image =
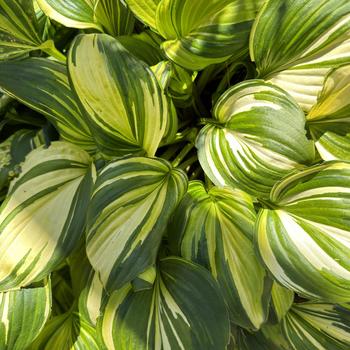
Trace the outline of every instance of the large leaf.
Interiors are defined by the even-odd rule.
[[[258,217],[256,237],[260,254],[267,267],[276,279],[284,286],[304,296],[311,298],[318,298],[332,302],[350,301],[350,233],[349,229],[350,215],[350,163],[342,162],[328,162],[288,176],[274,186],[271,192],[271,209],[262,209]]]
[[[313,137],[316,141],[324,132],[333,131],[343,135],[350,132],[350,104],[349,100],[350,88],[350,65],[347,65],[333,70],[326,76],[324,83],[323,88],[319,95],[315,104],[308,114],[307,117],[308,126]]]
[[[350,161],[350,133],[346,136],[341,136],[336,134],[332,132],[327,132],[322,135],[316,143],[316,147],[322,159],[327,161],[332,160],[343,160]]]
[[[68,27],[78,28],[82,29],[87,28],[94,28],[114,36],[126,34],[131,34],[134,24],[134,19],[131,13],[123,3],[119,0],[37,0],[39,5],[46,15],[58,22]]]
[[[69,85],[66,68],[63,64],[45,59],[35,58],[0,63],[0,86],[4,91],[29,107],[45,115],[57,128],[61,137],[65,140],[75,144],[88,151],[92,152],[96,150],[96,146],[89,129],[80,111],[75,97]]]
[[[69,55],[69,73],[75,91],[87,113],[87,117],[97,144],[104,155],[109,158],[131,153],[142,152],[150,156],[154,155],[160,142],[164,138],[171,138],[177,130],[177,122],[170,110],[166,97],[159,86],[156,78],[147,65],[133,56],[115,39],[104,34],[79,35],[73,43]]]
[[[324,78],[331,68],[350,61],[350,3],[346,0],[268,0],[262,8],[254,24],[250,42],[250,52],[252,60],[256,62],[257,68],[260,76],[270,80],[293,95],[303,108],[307,111],[312,107],[322,86]]]
[[[194,181],[189,184],[188,193],[181,202],[168,229],[169,239],[176,244],[179,252],[183,257],[203,265],[210,270],[213,276],[219,283],[229,309],[231,321],[243,327],[251,329],[259,329],[262,323],[266,320],[270,297],[270,290],[271,284],[267,274],[256,258],[252,241],[256,216],[252,200],[250,196],[239,190],[214,187],[207,191],[201,181]]]
[[[31,346],[28,350],[50,350],[54,349],[65,350],[104,350],[104,348],[99,341],[96,333],[96,329],[83,319],[80,316],[77,312],[67,312],[67,313],[59,315],[49,320],[40,335]]]
[[[219,99],[213,110],[214,120],[206,125],[201,131],[197,140],[198,155],[200,163],[206,174],[216,185],[221,186],[227,185],[241,188],[250,194],[260,197],[267,197],[272,186],[286,174],[296,168],[302,168],[303,164],[312,161],[314,157],[314,144],[306,138],[304,113],[292,98],[279,88],[259,80],[251,80],[240,83],[226,91]]]
[[[22,289],[17,291],[4,292],[0,293],[0,349],[5,350],[9,349],[14,350],[21,350],[26,349],[39,334],[43,328],[50,314],[51,308],[51,290],[49,281],[47,280],[33,285],[29,288]]]
[[[40,31],[40,27],[33,6],[33,1],[23,0],[0,0],[0,60],[15,58],[31,51],[41,49],[50,54],[54,52],[57,54],[60,59],[64,59],[64,56],[56,51],[52,40],[43,41]]]
[[[112,162],[101,171],[96,182],[89,208],[87,242],[87,255],[93,267],[99,274],[102,282],[109,291],[122,286],[135,278],[149,267],[155,263],[159,245],[170,216],[187,189],[187,178],[184,172],[173,168],[166,160],[153,158],[131,157]]]
[[[139,292],[134,292],[129,284],[111,295],[99,327],[108,349],[123,350],[172,349],[170,350],[199,349],[204,350],[225,349],[229,336],[229,325],[227,312],[221,295],[215,282],[207,271],[199,266],[179,258],[167,258],[160,261],[157,275],[153,289]]]
[[[213,0],[209,1],[205,0],[161,0],[157,8],[156,15],[156,27],[158,31],[166,40],[162,46],[168,58],[187,69],[196,70],[202,69],[211,64],[222,62],[226,60],[231,56],[247,49],[249,35],[253,21],[259,8],[261,0]]]
[[[256,62],[259,75],[265,77],[301,64],[305,67],[331,67],[350,60],[350,50],[339,50],[346,41],[350,39],[350,3],[346,0],[267,0],[263,6],[255,22],[251,36],[250,49],[251,58]],[[306,19],[301,21],[300,18]]]
[[[29,153],[22,165],[22,171],[19,177],[12,182],[7,199],[1,206],[0,219],[0,290],[4,291],[28,285],[33,282],[41,279],[58,266],[70,253],[83,233],[87,206],[90,197],[95,171],[90,158],[86,152],[73,145],[62,142],[53,142],[49,148],[40,147]]]
[[[295,304],[283,321],[282,326],[286,337],[294,350],[348,350],[350,347],[350,312],[349,308],[336,305],[320,303],[316,303],[306,302],[308,303]]]

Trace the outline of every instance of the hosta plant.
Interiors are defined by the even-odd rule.
[[[0,350],[259,350],[346,350],[350,348],[350,2],[346,0],[0,0]]]

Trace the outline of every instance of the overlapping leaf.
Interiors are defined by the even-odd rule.
[[[230,312],[230,317],[233,322],[248,329],[259,329],[267,317],[271,284],[266,272],[255,256],[254,249],[252,241],[256,216],[251,197],[239,190],[233,190],[229,188],[220,188],[214,187],[207,191],[202,183],[198,181],[190,182],[188,192],[177,209],[168,231],[169,238],[177,247],[178,252],[185,258],[191,260],[207,267],[218,282],[221,288]]]
[[[229,339],[229,324],[227,312],[221,295],[215,282],[209,272],[197,265],[179,258],[167,258],[160,261],[154,287],[149,290],[134,293],[130,285],[125,286],[111,295],[99,327],[105,343],[108,349],[123,350],[136,349],[140,350],[153,349],[170,349],[174,350],[187,349],[199,349],[204,350],[225,349]]]
[[[79,35],[73,43],[70,51],[68,65],[70,77],[75,91],[86,111],[87,118],[97,144],[105,157],[110,158],[127,154],[140,152],[144,153],[153,157],[162,139],[171,139],[177,131],[177,121],[168,104],[166,97],[159,86],[156,78],[147,65],[133,56],[115,39],[103,34]]]
[[[35,341],[28,350],[50,350],[54,349],[67,350],[104,350],[104,348],[99,341],[96,333],[96,329],[83,319],[82,319],[78,313],[74,312],[67,312],[67,313],[57,316],[49,320],[39,337]]]
[[[306,112],[313,106],[322,87],[324,78],[331,68],[350,62],[350,3],[346,0],[267,0],[262,8],[254,24],[250,44],[250,52],[252,60],[256,62],[259,75],[277,84],[293,95]]]
[[[24,159],[27,154],[33,149],[43,144],[39,137],[36,137],[36,131],[23,129],[14,133],[10,137],[0,144],[0,190],[9,185],[10,180],[17,175],[20,171],[19,165]]]
[[[309,350],[347,350],[350,346],[350,312],[349,308],[336,305],[321,303],[313,303],[309,302],[307,303],[295,304],[283,321],[282,326],[287,339],[290,343],[293,350],[298,350],[302,349]]]
[[[305,123],[305,117],[303,112],[292,98],[279,88],[259,80],[251,80],[236,85],[228,90],[220,97],[213,110],[214,120],[203,128],[198,136],[197,143],[199,161],[207,176],[217,185],[221,186],[228,185],[241,188],[252,195],[260,197],[267,197],[272,186],[285,175],[296,168],[302,168],[304,164],[312,161],[314,157],[314,144],[306,138]]]
[[[134,24],[134,19],[131,13],[123,3],[122,1],[118,0],[37,0],[38,3],[47,16],[68,27],[79,28],[94,28],[114,36],[126,34],[130,34],[132,32]]]
[[[63,55],[58,53],[52,40],[43,41],[40,31],[40,27],[33,6],[33,1],[23,0],[0,0],[0,60],[12,59],[35,50],[41,49],[50,54],[55,53],[60,59],[64,59]]]
[[[31,343],[40,333],[49,317],[51,310],[51,289],[49,281],[45,280],[34,285],[29,288],[22,289],[17,291],[4,292],[0,293],[0,349],[5,350],[9,349],[14,350],[22,350],[27,348]]]
[[[284,317],[292,305],[294,300],[294,292],[286,288],[275,282],[274,281],[271,291],[271,306],[269,316],[269,320],[275,323],[279,323]]]
[[[96,144],[78,106],[76,99],[69,85],[67,73],[65,65],[45,59],[35,58],[0,63],[0,86],[8,94],[35,110],[46,116],[57,128],[60,134],[61,138],[79,146],[89,152],[96,152]]]
[[[156,14],[156,27],[158,31],[166,40],[162,46],[167,57],[176,63],[188,69],[195,70],[202,69],[211,64],[225,61],[231,56],[239,53],[247,48],[249,35],[252,23],[259,8],[261,1],[257,0],[241,1],[243,0],[199,0],[195,1],[187,0],[163,0],[158,3]]]
[[[350,64],[331,71],[326,77],[323,88],[317,99],[317,102],[310,111],[307,116],[308,126],[313,137],[316,140],[324,133],[328,131],[336,132],[343,135],[350,132],[350,103],[348,97],[350,93]]]
[[[60,264],[70,253],[83,233],[85,222],[86,211],[95,175],[95,171],[90,158],[86,152],[73,145],[62,142],[55,142],[48,148],[40,147],[30,153],[22,165],[21,175],[12,182],[7,199],[2,205],[0,215],[0,290],[4,291],[28,285],[43,278]]]
[[[331,132],[327,132],[322,135],[316,143],[316,147],[322,159],[327,161],[334,160],[343,160],[350,161],[350,134],[345,136],[341,136],[335,133]]]
[[[259,213],[257,225],[257,243],[261,256],[267,267],[278,281],[288,288],[304,296],[311,298],[317,298],[332,302],[350,301],[350,233],[349,229],[350,215],[350,163],[342,162],[328,162],[286,177],[272,189],[270,198],[272,209],[264,209]]]
[[[187,177],[181,170],[175,169],[166,160],[153,158],[137,157],[131,157],[112,162],[102,170],[98,177],[89,208],[87,242],[87,255],[94,269],[98,272],[102,282],[108,291],[118,288],[135,278],[149,267],[155,263],[159,245],[170,216],[187,189]]]

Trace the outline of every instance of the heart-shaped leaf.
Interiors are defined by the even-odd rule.
[[[296,168],[302,168],[304,164],[312,161],[314,157],[314,144],[306,138],[304,113],[292,98],[278,87],[259,80],[252,80],[240,83],[229,89],[220,97],[213,110],[214,120],[203,128],[198,136],[197,143],[199,160],[207,176],[218,186],[227,186],[239,187],[254,196],[266,198],[275,182]]]

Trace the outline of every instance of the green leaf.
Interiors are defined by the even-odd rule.
[[[346,0],[267,0],[262,8],[254,24],[250,40],[250,54],[252,59],[256,64],[260,76],[279,86],[291,94],[305,111],[309,111],[316,101],[318,94],[321,90],[325,76],[329,73],[330,69],[350,61],[350,3]]]
[[[188,192],[180,204],[169,226],[168,232],[169,240],[177,247],[176,251],[185,258],[201,264],[210,270],[213,276],[219,283],[229,310],[231,321],[240,326],[250,329],[259,329],[262,323],[266,320],[270,297],[271,282],[264,269],[256,258],[252,241],[256,216],[252,200],[250,196],[237,189],[212,187],[208,192],[200,181],[192,181],[189,185]]]
[[[45,277],[59,265],[70,253],[83,233],[85,222],[85,215],[95,175],[95,169],[88,154],[74,145],[62,142],[53,142],[49,148],[40,147],[28,154],[23,164],[20,176],[12,181],[6,201],[2,204],[0,212],[0,290],[4,291],[28,285]]]
[[[49,317],[51,309],[51,289],[49,280],[45,280],[27,288],[15,291],[4,292],[0,293],[0,349],[5,350],[9,349],[14,350],[22,350],[27,348],[31,343],[40,333]]]
[[[350,88],[350,64],[330,71],[330,73],[326,76],[322,90],[319,95],[315,104],[307,115],[307,121],[310,132],[316,141],[324,132],[333,131],[343,135],[350,132],[350,104],[349,100]]]
[[[255,61],[260,77],[266,77],[295,66],[307,68],[332,67],[350,61],[350,47],[348,39],[350,39],[350,3],[346,0],[267,0],[261,9],[255,21],[250,40],[250,52],[252,60]]]
[[[69,55],[68,68],[73,87],[87,113],[87,118],[96,142],[104,156],[108,158],[142,152],[150,156],[154,155],[162,139],[168,139],[173,137],[177,130],[177,121],[174,114],[170,110],[166,97],[159,86],[156,78],[147,65],[133,56],[115,39],[103,34],[79,35],[73,42]]]
[[[137,17],[145,24],[151,27],[151,28],[155,28],[156,26],[156,10],[158,5],[161,0],[125,0],[125,1],[135,15]]]
[[[207,271],[199,266],[179,258],[167,258],[160,261],[157,275],[153,289],[134,293],[130,285],[126,285],[121,289],[113,293],[110,298],[98,328],[102,334],[105,343],[108,349],[123,350],[170,349],[175,350],[186,349],[199,349],[204,350],[225,349],[229,339],[229,325],[227,312],[221,295],[215,282]]]
[[[38,4],[47,16],[62,24],[67,27],[77,28],[81,29],[88,28],[94,28],[102,32],[105,32],[114,36],[132,33],[134,24],[134,19],[131,13],[123,3],[119,0],[37,0]]]
[[[68,82],[67,69],[65,65],[50,60],[38,58],[32,58],[24,60],[0,63],[0,86],[6,93],[33,109],[44,115],[55,125],[59,132],[62,139],[77,145],[91,153],[96,151],[96,144],[78,106],[78,104]]]
[[[41,140],[36,136],[37,132],[33,130],[27,130],[23,129],[16,132],[0,144],[0,190],[1,190],[8,186],[11,179],[17,175],[20,171],[19,164],[24,160],[26,155],[32,150],[42,144]]]
[[[286,287],[308,298],[316,298],[331,302],[342,302],[350,300],[350,233],[349,229],[350,213],[350,163],[334,161],[311,167],[302,171],[291,174],[275,185],[271,192],[270,199],[272,209],[261,209],[256,226],[256,241],[262,258],[266,266],[277,280]]]
[[[96,329],[83,319],[79,315],[77,312],[67,312],[67,313],[59,315],[49,320],[39,337],[35,341],[28,350],[50,350],[54,349],[67,350],[104,350],[104,348],[99,341],[96,333]]]
[[[246,1],[240,0],[198,0],[194,1],[190,0],[161,0],[157,8],[156,15],[156,29],[167,40],[161,45],[168,58],[172,60],[177,64],[191,70],[200,70],[211,64],[222,62],[226,60],[232,55],[236,55],[247,49],[249,36],[252,24],[260,5],[261,0],[250,0]]]
[[[305,128],[305,116],[301,109],[291,97],[278,87],[259,80],[249,80],[236,85],[225,92],[216,103],[213,110],[214,120],[208,124],[201,130],[196,143],[200,163],[206,174],[216,185],[239,187],[251,195],[263,198],[267,198],[273,185],[285,175],[297,168],[303,168],[305,163],[311,162],[314,157],[314,142],[307,140]]]
[[[151,66],[155,65],[164,59],[164,56],[160,48],[160,45],[162,41],[160,36],[149,30],[147,30],[139,34],[128,35],[118,37],[118,41],[131,53],[139,59],[144,62]]]
[[[101,280],[108,291],[121,287],[126,283],[132,280],[149,267],[155,263],[159,245],[170,216],[187,189],[187,178],[184,172],[171,166],[166,160],[153,158],[133,157],[111,162],[99,173],[89,207],[87,241],[87,255],[93,267],[99,274]]]
[[[269,320],[275,323],[279,323],[284,317],[292,305],[294,300],[294,292],[282,286],[275,281],[272,286],[271,295],[271,306],[269,316]]]
[[[297,350],[301,349],[310,350],[348,350],[350,346],[350,312],[348,308],[337,305],[319,303],[305,302],[307,303],[295,304],[283,321],[282,325],[284,333],[291,344],[293,350]]]
[[[5,60],[15,58],[23,55],[35,50],[41,49],[48,52],[55,50],[52,39],[45,42],[42,39],[39,26],[33,5],[33,1],[23,0],[0,0],[0,60]],[[61,53],[61,59],[65,58]]]
[[[263,326],[258,332],[251,332],[251,333],[241,329],[239,329],[235,335],[235,345],[232,350],[292,350],[292,349],[284,336],[280,325],[268,325]]]
[[[346,136],[340,136],[332,132],[327,132],[322,135],[315,145],[322,159],[327,161],[334,160],[343,160],[350,161],[350,133]]]

